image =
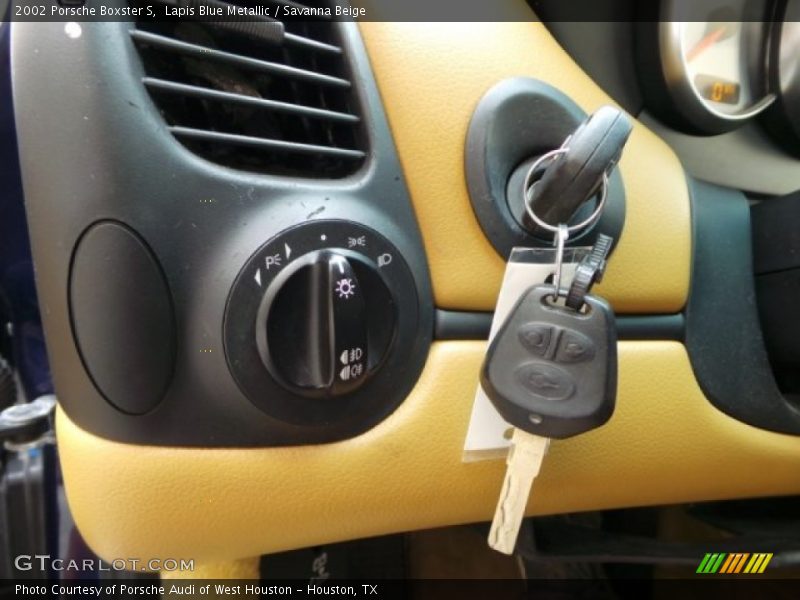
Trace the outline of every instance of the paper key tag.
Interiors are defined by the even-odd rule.
[[[490,342],[511,310],[525,291],[535,284],[544,282],[555,271],[556,252],[555,248],[527,248],[521,247],[512,249],[506,268],[489,335]],[[502,458],[506,455],[510,442],[505,435],[510,426],[498,413],[478,383],[464,447],[462,462],[470,462],[487,459]],[[578,262],[591,251],[591,247],[565,248],[562,277],[568,281],[573,277],[575,268]]]

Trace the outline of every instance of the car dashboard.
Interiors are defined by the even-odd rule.
[[[796,341],[777,338],[793,321],[790,292],[775,292],[769,260],[787,254],[790,232],[757,229],[781,197],[800,187],[799,84],[789,65],[797,34],[791,11],[761,31],[708,28],[680,12],[688,3],[659,1],[660,17],[580,20],[557,2],[501,1],[485,21],[433,22],[394,18],[398,6],[368,2],[357,18],[295,19],[254,29],[192,17],[13,22],[10,45],[17,138],[38,294],[58,400],[57,439],[68,503],[83,536],[99,556],[191,556],[209,565],[350,539],[489,520],[506,470],[503,459],[465,460],[464,446],[493,314],[511,246],[551,247],[512,219],[505,198],[507,177],[527,159],[552,149],[542,95],[578,120],[608,104],[624,110],[634,125],[617,170],[622,222],[599,293],[610,302],[619,332],[616,412],[605,426],[573,439],[553,441],[525,513],[530,516],[800,493],[800,418],[796,402]],[[734,70],[674,81],[665,52],[734,52]],[[477,107],[505,92],[501,102],[524,102],[518,121],[470,143],[503,116],[489,107],[485,124],[476,124]],[[694,25],[673,49],[644,28],[682,19]],[[769,71],[752,74],[738,53],[755,44]],[[632,16],[635,2],[614,2],[607,14]],[[797,11],[796,3],[764,2],[764,10]],[[496,195],[487,209],[476,190]]]

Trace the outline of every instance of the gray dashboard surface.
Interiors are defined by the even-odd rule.
[[[672,147],[689,173],[697,179],[747,192],[769,195],[784,195],[800,189],[800,159],[791,156],[782,150],[771,140],[758,123],[749,123],[740,129],[721,135],[706,137],[688,135],[668,127],[644,111],[638,118]]]

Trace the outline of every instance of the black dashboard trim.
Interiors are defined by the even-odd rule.
[[[617,315],[615,319],[619,340],[662,340],[683,341],[685,334],[685,319],[682,313],[659,315]],[[493,312],[474,312],[437,309],[435,315],[434,340],[484,340],[488,339],[493,316]]]
[[[337,180],[265,175],[219,166],[192,153],[172,136],[141,80],[143,73],[140,57],[129,35],[133,22],[84,22],[80,38],[65,37],[63,23],[14,23],[11,40],[14,101],[27,109],[16,114],[28,222],[49,356],[61,406],[77,425],[95,435],[120,442],[147,445],[198,447],[262,447],[313,444],[349,438],[367,430],[397,407],[410,393],[425,365],[433,330],[434,305],[426,256],[397,153],[357,23],[336,23],[358,97],[370,153],[359,171]],[[241,392],[227,364],[223,336],[223,318],[229,292],[245,263],[268,240],[298,224],[353,220],[380,234],[400,253],[413,280],[398,301],[398,312],[414,310],[407,322],[408,343],[365,384],[364,393],[374,392],[381,406],[367,419],[316,426],[284,422],[258,408]],[[117,409],[98,392],[82,364],[70,326],[67,293],[71,251],[86,228],[101,219],[122,222],[147,242],[162,269],[175,307],[176,357],[170,385],[156,408],[131,417]],[[64,71],[71,74],[71,83],[53,104],[53,83]],[[62,152],[78,144],[81,152]]]
[[[716,408],[738,420],[760,428],[781,433],[800,435],[800,412],[779,390],[769,362],[759,319],[753,271],[750,214],[747,198],[740,192],[688,178],[693,218],[693,266],[689,298],[686,309],[686,346],[695,376],[706,397]]]

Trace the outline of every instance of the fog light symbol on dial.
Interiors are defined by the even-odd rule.
[[[364,372],[363,364],[357,363],[358,364],[349,365],[345,366],[339,373],[339,378],[343,381],[348,381],[352,379],[356,379],[361,376]]]
[[[340,356],[340,360],[343,365],[346,365],[352,362],[360,361],[363,355],[363,350],[359,347],[358,347],[343,351]]]
[[[342,381],[346,381],[360,377],[364,372],[364,365],[360,362],[363,356],[363,350],[359,346],[351,349],[343,351],[339,357],[341,362],[344,366],[339,373],[339,377]]]

